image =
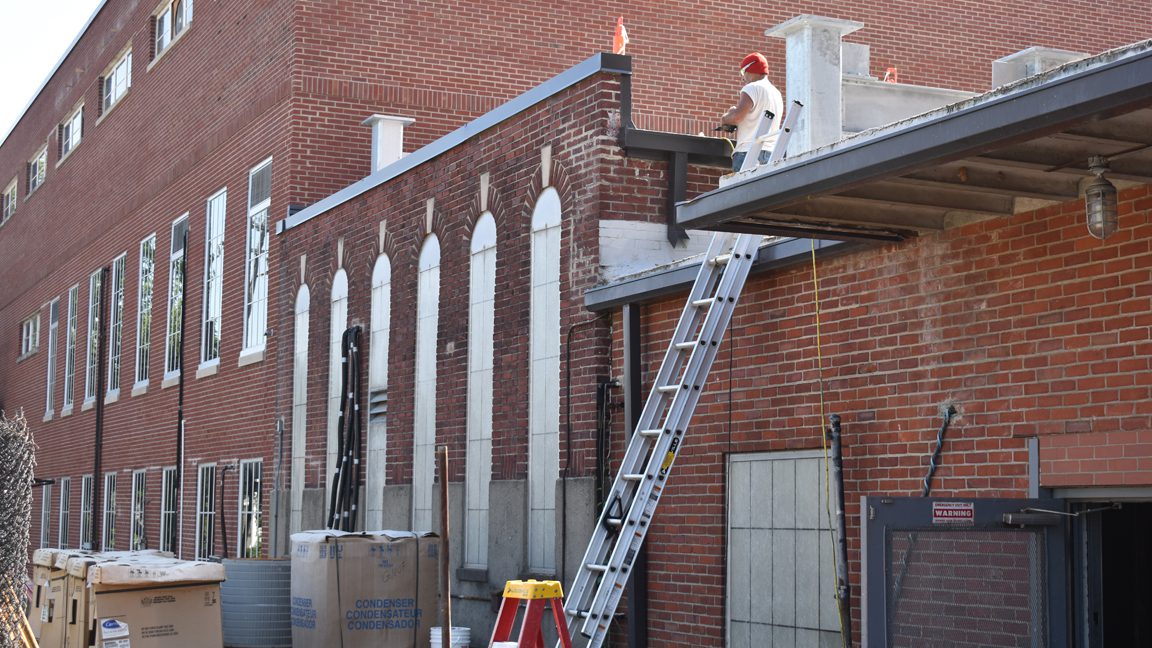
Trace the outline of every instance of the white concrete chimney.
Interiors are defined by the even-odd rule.
[[[765,31],[766,36],[786,39],[786,111],[793,101],[799,101],[805,106],[789,144],[789,153],[793,155],[835,142],[842,137],[842,66],[841,53],[842,37],[862,28],[864,23],[811,15],[799,15]]]
[[[1067,63],[1087,57],[1089,54],[1043,47],[1031,47],[996,60],[992,64],[992,87],[997,87],[1053,69]]]
[[[414,118],[376,114],[365,119],[362,123],[372,127],[372,141],[371,172],[377,171],[400,159],[403,155],[403,138],[405,126],[415,122]]]

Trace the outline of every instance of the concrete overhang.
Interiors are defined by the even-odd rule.
[[[1107,178],[1120,187],[1152,183],[1152,42],[1148,40],[1077,61],[972,98],[906,120],[864,132],[732,179],[729,184],[677,205],[677,223],[686,228],[827,239],[894,240],[1077,199],[1089,174],[1088,157],[1104,155],[1112,166]]]

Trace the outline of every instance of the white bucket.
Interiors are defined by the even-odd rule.
[[[470,627],[452,627],[450,635],[450,644],[451,648],[470,648]],[[430,637],[430,644],[431,648],[442,648],[442,628],[438,626],[431,628]]]

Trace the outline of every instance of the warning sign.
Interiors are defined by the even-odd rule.
[[[941,524],[947,524],[970,525],[974,523],[974,502],[933,502],[932,511],[932,522],[934,525]]]

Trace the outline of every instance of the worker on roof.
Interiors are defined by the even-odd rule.
[[[736,126],[736,142],[732,158],[734,171],[739,171],[752,145],[756,129],[765,111],[770,111],[775,117],[770,131],[763,141],[763,147],[759,156],[759,163],[766,163],[778,137],[783,115],[783,101],[781,93],[768,79],[768,63],[764,55],[755,51],[746,56],[741,63],[740,74],[745,84],[741,90],[737,105],[731,107],[721,118],[723,124]]]

